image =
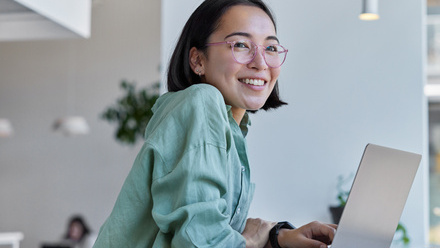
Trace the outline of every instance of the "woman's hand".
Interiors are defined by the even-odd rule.
[[[254,219],[250,218],[247,220],[245,228],[242,234],[246,241],[246,248],[261,248],[265,247],[268,243],[270,229],[278,223],[274,222],[266,221],[258,218]]]
[[[285,229],[281,229],[278,238],[278,242],[281,248],[326,248],[333,240],[336,231],[337,225],[331,224],[325,224],[315,221],[296,229],[291,230]]]

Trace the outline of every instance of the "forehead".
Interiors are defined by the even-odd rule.
[[[256,38],[265,38],[269,36],[276,36],[274,24],[269,16],[261,9],[257,7],[253,6],[238,5],[230,8],[221,18],[219,22],[219,26],[212,36],[221,36],[219,38],[223,38],[229,34],[238,32],[247,33]]]

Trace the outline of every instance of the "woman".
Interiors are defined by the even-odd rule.
[[[82,217],[78,215],[71,217],[68,223],[67,231],[64,237],[63,243],[67,244],[73,248],[91,248],[95,240],[96,236],[94,237],[86,223]]]
[[[122,188],[112,213],[102,227],[94,248],[123,247],[307,247],[327,247],[333,238],[335,227],[315,222],[296,229],[285,223],[279,224],[259,219],[246,219],[255,186],[250,183],[250,177],[245,138],[249,126],[248,111],[266,110],[284,105],[278,94],[277,81],[287,50],[278,43],[274,19],[265,4],[259,0],[206,0],[195,11],[185,25],[170,62],[168,73],[168,92],[160,97],[153,108],[154,115],[146,129],[146,140]]]

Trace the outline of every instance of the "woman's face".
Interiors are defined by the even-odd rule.
[[[75,240],[80,240],[83,234],[84,230],[82,224],[78,222],[72,222],[70,225],[69,231],[69,235],[70,239]]]
[[[231,105],[233,113],[236,111],[257,110],[263,106],[273,89],[280,72],[280,68],[270,68],[266,64],[260,47],[254,60],[247,64],[241,64],[235,61],[232,53],[230,44],[222,44],[207,47],[207,57],[203,57],[202,62],[203,77],[204,81],[218,88],[224,97],[226,104]],[[262,10],[256,7],[239,5],[230,8],[221,18],[219,27],[209,38],[208,43],[249,40],[258,45],[267,45],[277,43],[276,33],[274,25],[269,16]]]

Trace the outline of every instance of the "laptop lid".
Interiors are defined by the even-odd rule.
[[[422,155],[371,144],[368,144],[365,149],[357,172],[333,242],[331,248],[345,248],[349,247],[364,248],[389,248],[392,241],[409,193],[421,160]]]

